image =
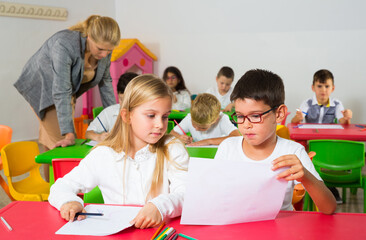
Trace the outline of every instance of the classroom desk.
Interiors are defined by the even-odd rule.
[[[361,131],[362,128],[356,126],[356,124],[346,124],[342,125],[344,129],[304,129],[296,127],[298,124],[289,123],[287,126],[289,131],[290,137],[291,139],[306,145],[307,140],[320,139],[336,139],[356,141],[366,141],[366,131]],[[301,125],[307,125],[305,123]],[[318,124],[321,125],[323,124]],[[340,125],[342,124],[337,124]],[[364,126],[366,125],[361,125]]]
[[[317,212],[309,212],[281,211],[275,220],[264,221],[220,226],[208,226],[180,225],[180,218],[171,219],[166,225],[174,228],[179,232],[200,240],[211,239],[209,240],[224,239],[269,239],[273,240],[294,239],[330,239],[334,240],[341,239],[366,239],[366,231],[364,227],[366,224],[366,214],[350,213],[337,213],[333,215],[327,215]],[[14,229],[11,231],[7,230],[4,225],[0,222],[0,237],[2,240],[33,239],[50,239],[54,240],[61,239],[104,239],[150,239],[155,232],[157,228],[142,229],[136,229],[132,227],[116,234],[102,237],[57,235],[54,233],[66,223],[60,216],[58,211],[51,206],[46,202],[25,202],[15,201],[0,210],[0,216],[4,217],[9,224]],[[180,236],[178,240],[184,240]]]
[[[52,163],[52,159],[63,158],[84,158],[89,152],[92,148],[93,147],[85,144],[81,145],[81,143],[86,139],[76,139],[75,141],[75,145],[64,147],[58,147],[45,152],[37,156],[36,156],[35,160],[37,163],[44,164],[49,164],[49,177],[51,186],[54,182]]]

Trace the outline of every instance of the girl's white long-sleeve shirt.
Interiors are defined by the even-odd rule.
[[[138,151],[135,155],[134,159],[127,157],[125,164],[124,160],[125,152],[118,153],[106,146],[100,146],[92,150],[70,173],[59,179],[52,185],[48,201],[53,206],[59,210],[63,204],[72,201],[79,201],[83,206],[83,201],[76,194],[81,192],[84,193],[91,191],[94,187],[99,186],[103,196],[105,204],[127,204],[144,205],[146,201],[151,202],[158,208],[163,218],[169,217],[170,218],[181,215],[185,189],[186,178],[189,156],[184,146],[179,142],[172,141],[168,147],[170,158],[173,162],[177,163],[179,167],[165,160],[163,182],[160,195],[152,199],[146,199],[150,189],[153,174],[155,167],[157,154],[150,151],[148,145]]]

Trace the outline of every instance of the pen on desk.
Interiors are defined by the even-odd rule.
[[[10,232],[11,231],[14,230],[12,228],[8,223],[2,216],[1,219],[3,223],[7,228]]]
[[[308,113],[304,111],[299,110],[301,109],[296,109],[297,111],[301,111],[303,114],[308,115]]]
[[[176,233],[172,238],[171,240],[176,240],[177,239],[179,235]]]
[[[168,235],[167,234],[166,240],[168,240],[172,239],[172,237],[176,231],[173,227],[172,230]]]
[[[151,238],[151,240],[153,240],[159,233],[164,226],[165,224],[165,222],[162,222],[162,223],[158,228],[154,234]]]
[[[102,216],[105,214],[101,213],[89,213],[79,212],[75,214],[74,220],[76,220],[79,215],[88,216]]]
[[[100,119],[98,115],[97,118],[103,128],[106,133],[107,131]]]
[[[175,119],[173,120],[184,134],[187,135],[183,130],[176,120]]]
[[[170,227],[172,228],[169,228],[161,238],[161,240],[163,240],[168,239],[170,235],[171,235],[174,230],[175,232],[174,228]]]
[[[184,238],[191,240],[196,240],[196,239],[188,236],[181,233],[178,234],[178,235]]]
[[[298,128],[302,126],[304,124],[299,124],[295,126],[292,127],[294,128]]]
[[[356,125],[358,124],[354,125],[359,128],[363,128],[362,129],[366,127],[362,125]]]
[[[89,139],[85,139],[80,145],[82,145],[86,143]]]

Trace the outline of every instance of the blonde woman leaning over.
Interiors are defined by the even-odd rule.
[[[75,213],[84,211],[83,202],[76,194],[80,192],[88,192],[96,186],[99,186],[106,204],[130,204],[145,205],[131,222],[138,228],[145,228],[157,226],[166,218],[175,217],[181,215],[185,186],[186,171],[189,157],[182,143],[165,134],[172,105],[172,93],[169,87],[160,79],[152,75],[143,75],[135,78],[128,84],[122,103],[120,114],[109,136],[92,150],[88,156],[81,161],[80,165],[55,183],[51,188],[49,199],[50,204],[59,209],[62,217],[67,220],[73,220]],[[80,215],[78,221],[84,218]]]
[[[66,30],[59,31],[49,38],[33,56],[27,62],[18,80],[14,85],[17,89],[31,106],[37,117],[40,123],[39,142],[45,146],[46,150],[59,146],[66,146],[75,144],[75,130],[73,122],[74,103],[76,99],[88,90],[98,85],[104,108],[116,103],[112,85],[112,80],[109,72],[111,52],[119,43],[120,39],[120,32],[118,24],[112,18],[93,15],[84,21]]]

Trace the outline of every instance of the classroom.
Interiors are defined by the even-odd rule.
[[[311,86],[313,75],[318,69],[328,69],[333,73],[335,89],[331,96],[342,100],[344,107],[353,110],[352,124],[366,124],[366,110],[363,106],[366,72],[364,65],[366,61],[366,17],[364,13],[366,2],[360,0],[350,1],[340,0],[310,1],[286,0],[279,1],[263,0],[255,1],[245,0],[211,1],[207,0],[199,1],[190,0],[184,1],[159,0],[155,1],[141,0],[130,1],[122,0],[88,0],[74,1],[68,0],[53,2],[42,0],[24,0],[17,3],[65,8],[68,13],[66,20],[56,20],[0,16],[0,28],[2,32],[0,42],[2,46],[0,80],[2,84],[0,91],[0,124],[12,127],[12,142],[21,141],[37,141],[39,134],[39,123],[33,111],[13,85],[19,77],[26,62],[52,34],[69,27],[93,14],[112,17],[120,26],[121,38],[136,38],[157,57],[153,67],[153,73],[160,77],[168,66],[177,66],[183,74],[186,86],[192,94],[202,93],[215,84],[216,73],[223,66],[230,66],[235,72],[233,87],[244,73],[252,69],[267,69],[279,75],[283,80],[285,88],[285,101],[289,114],[286,124],[290,123],[303,100],[313,96]],[[82,112],[82,102],[77,101],[75,116],[80,116]],[[361,214],[363,191],[359,190],[358,194]],[[94,95],[100,103],[98,88],[93,88]]]

